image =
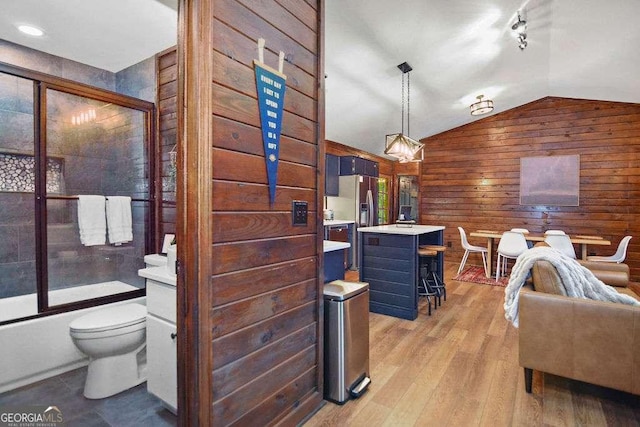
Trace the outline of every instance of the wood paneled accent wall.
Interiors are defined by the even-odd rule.
[[[179,257],[185,257],[185,312],[188,324],[185,346],[199,365],[186,373],[186,405],[193,414],[181,421],[194,425],[295,425],[322,405],[322,285],[319,280],[322,263],[321,204],[323,191],[324,145],[324,71],[321,63],[323,1],[269,0],[205,0],[185,3],[184,42],[185,79],[185,124],[184,151],[186,195],[178,195],[178,207],[184,199],[185,216],[199,223],[178,233],[188,247]],[[270,206],[253,62],[258,57],[257,38],[265,38],[265,64],[277,69],[279,51],[285,51],[284,72],[287,78],[275,204]],[[308,225],[293,227],[291,212],[293,200],[308,201]],[[190,396],[199,400],[199,409],[188,402]],[[200,384],[189,384],[189,376]],[[200,242],[194,247],[193,238]]]
[[[156,58],[157,64],[157,102],[159,150],[157,154],[158,176],[156,177],[159,203],[157,203],[158,209],[157,218],[158,222],[156,239],[157,245],[156,252],[161,249],[164,234],[175,233],[176,214],[175,195],[175,172],[171,170],[170,153],[177,144],[177,51],[175,47],[158,54]]]
[[[453,243],[446,255],[448,261],[459,262],[463,254],[457,227],[462,226],[468,232],[478,229],[506,230],[515,227],[524,227],[534,232],[542,232],[548,229],[563,229],[569,234],[601,235],[613,242],[611,247],[589,247],[589,251],[601,255],[612,255],[623,236],[633,234],[626,261],[630,266],[633,281],[640,280],[640,129],[640,104],[549,97],[536,101],[422,140],[426,145],[428,154],[421,168],[421,223],[446,225],[445,240]],[[520,157],[569,155],[580,154],[580,207],[524,206],[519,203]],[[479,257],[469,261],[481,265]],[[471,238],[473,244],[485,243]]]

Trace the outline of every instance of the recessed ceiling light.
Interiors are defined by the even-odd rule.
[[[22,24],[23,25],[18,25],[17,27],[21,32],[31,36],[39,37],[44,35],[44,31],[40,29],[30,25],[26,25]]]

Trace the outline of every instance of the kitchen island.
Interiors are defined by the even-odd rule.
[[[414,321],[418,314],[418,301],[417,286],[419,278],[419,268],[418,249],[420,245],[443,245],[443,236],[444,226],[418,225],[408,226],[404,225],[389,225],[358,228],[359,280],[370,284],[370,311]],[[444,262],[443,251],[437,254],[438,274],[442,280]]]

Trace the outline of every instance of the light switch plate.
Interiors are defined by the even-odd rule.
[[[292,218],[293,226],[305,226],[309,223],[307,221],[308,211],[308,203],[305,201],[298,201],[294,200],[292,203]]]

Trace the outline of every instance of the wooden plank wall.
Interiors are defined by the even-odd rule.
[[[157,98],[159,151],[156,159],[159,171],[158,198],[159,198],[157,219],[158,223],[156,241],[158,246],[156,252],[161,248],[164,234],[176,232],[175,174],[172,178],[170,163],[170,152],[177,143],[177,52],[175,47],[158,54],[156,58],[157,64]]]
[[[542,232],[548,229],[563,229],[569,234],[596,234],[612,241],[612,247],[589,247],[589,251],[601,255],[612,255],[623,236],[633,235],[626,261],[631,269],[632,280],[640,281],[640,212],[638,205],[640,194],[640,104],[547,97],[536,101],[425,139],[428,155],[421,168],[421,223],[446,225],[445,242],[452,242],[452,247],[445,256],[448,261],[459,262],[463,254],[457,227],[461,226],[469,232],[479,228],[502,230],[522,226],[534,232]],[[519,173],[520,157],[580,154],[580,207],[520,206],[519,201]],[[481,266],[481,259],[470,257],[469,261]],[[485,243],[471,238],[471,244]]]
[[[210,308],[212,381],[211,424],[216,425],[268,425],[278,422],[294,424],[316,409],[322,403],[321,291],[318,276],[320,264],[318,230],[319,171],[324,165],[324,149],[320,146],[323,114],[319,79],[323,74],[320,57],[321,1],[267,0],[258,2],[247,0],[220,0],[213,3],[213,70],[212,127],[212,251],[209,302],[200,301],[201,309]],[[286,53],[284,72],[287,76],[276,199],[270,206],[253,64],[258,55],[257,38],[265,38],[265,64],[277,69],[279,50]],[[308,201],[308,226],[292,227],[292,200]]]

